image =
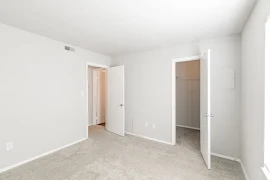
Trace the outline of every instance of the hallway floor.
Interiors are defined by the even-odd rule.
[[[245,179],[241,169],[241,165],[237,162],[215,157],[212,158],[212,170],[207,170],[203,160],[199,151],[199,131],[181,128],[177,128],[177,145],[172,146],[140,138],[129,135],[122,137],[106,131],[103,126],[91,126],[89,129],[89,139],[77,144],[64,149],[52,154],[0,174],[0,180],[102,180],[106,179],[113,180],[201,180],[243,180]]]

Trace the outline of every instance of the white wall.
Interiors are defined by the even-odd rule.
[[[264,115],[264,68],[265,64],[264,60],[265,50],[265,24],[267,16],[270,14],[270,0],[259,0],[242,34],[242,73],[241,107],[242,130],[241,157],[250,180],[258,180],[258,173],[263,165],[263,149]]]
[[[86,61],[89,61],[106,65],[110,65],[111,61],[109,57],[82,49],[75,47],[75,52],[70,52],[63,50],[66,44],[8,26],[0,24],[0,83],[1,81],[0,93],[0,169],[7,167],[41,154],[87,137],[86,128],[87,123],[85,94],[81,97],[81,91],[86,91]],[[5,152],[5,144],[10,141],[14,142],[14,147],[13,151]]]
[[[212,105],[215,116],[212,122],[212,152],[234,157],[239,159],[240,155],[240,117],[239,109],[240,97],[240,68],[241,48],[240,44],[241,40],[239,36],[232,36],[204,41],[197,44],[189,44],[168,48],[115,56],[112,61],[114,65],[125,65],[125,69],[126,115],[126,131],[164,141],[171,142],[171,109],[172,105],[171,100],[171,59],[190,56],[201,54],[198,51],[205,52],[207,48],[211,48],[212,52],[212,56],[211,67],[213,72],[211,77],[212,83],[211,89],[212,91]],[[220,67],[233,67],[236,71],[236,88],[232,91],[223,90],[219,88],[219,81],[218,74]],[[145,127],[145,122],[148,122],[149,126]],[[152,128],[152,124],[156,125],[155,129]]]
[[[132,133],[141,135],[164,141],[171,142],[172,138],[171,110],[171,62],[172,58],[191,56],[198,54],[197,47],[195,44],[188,44],[170,48],[161,49],[150,51],[142,52],[123,55],[114,57],[113,62],[114,65],[125,65],[125,116],[126,124],[125,130]],[[148,127],[145,127],[145,122],[148,122]],[[152,128],[152,124],[155,124],[155,129]]]
[[[193,128],[200,128],[200,61],[198,60],[194,60],[196,61],[192,61],[182,62],[176,63],[176,125],[192,127]]]

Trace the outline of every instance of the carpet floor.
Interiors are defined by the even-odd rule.
[[[197,180],[245,180],[240,163],[216,157],[212,157],[212,170],[207,170],[203,160],[199,151],[199,131],[181,128],[177,128],[177,145],[173,146],[160,143],[128,135],[124,137],[122,137],[106,131],[103,126],[93,126],[89,128],[89,139],[39,159],[0,174],[0,180],[106,180]]]

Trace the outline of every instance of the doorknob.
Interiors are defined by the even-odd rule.
[[[202,115],[205,117],[209,117],[208,116],[206,113]]]
[[[214,117],[214,114],[211,114],[211,117]]]
[[[120,104],[121,107],[124,107],[124,104]]]

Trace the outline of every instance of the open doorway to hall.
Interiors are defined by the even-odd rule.
[[[89,133],[91,131],[95,131],[96,127],[101,128],[118,135],[125,136],[125,114],[124,83],[124,65],[111,67],[104,65],[94,63],[90,63],[86,62],[86,86],[87,96],[86,100],[87,108],[87,115],[86,122],[88,137],[90,136]],[[94,125],[91,129],[91,125]]]
[[[88,125],[98,125],[105,126],[106,120],[106,72],[107,74],[106,69],[97,67],[89,66],[88,69],[88,120]]]

